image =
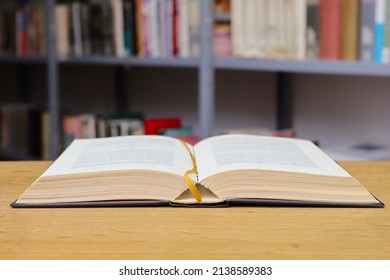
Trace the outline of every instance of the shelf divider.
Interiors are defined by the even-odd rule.
[[[58,81],[59,83],[58,74],[58,68],[56,48],[56,31],[55,8],[56,0],[46,0],[46,12],[47,24],[46,26],[47,30],[46,35],[47,67],[47,73],[48,107],[50,119],[50,128],[49,126],[50,134],[49,144],[50,146],[50,158],[53,160],[57,158],[59,153],[60,133],[60,113],[59,98]]]
[[[214,1],[205,0],[201,0],[201,16],[202,20],[200,22],[200,57],[199,76],[198,83],[199,83],[198,96],[199,135],[201,139],[214,135],[215,111],[214,75],[214,66],[213,43],[213,24],[214,20],[213,9]]]

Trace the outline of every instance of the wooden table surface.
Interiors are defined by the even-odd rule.
[[[0,162],[0,259],[271,259],[390,259],[390,162],[345,162],[340,164],[366,186],[368,190],[386,204],[386,208],[320,208],[264,207],[196,208],[174,208],[170,207],[136,208],[13,209],[9,205],[50,165],[48,161],[22,162]]]

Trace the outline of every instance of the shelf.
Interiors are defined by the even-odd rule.
[[[126,66],[165,67],[197,68],[200,62],[199,58],[159,58],[139,57],[129,56],[125,57],[107,56],[89,56],[77,57],[73,56],[73,57],[60,58],[59,62],[63,64],[84,64],[107,65],[119,66],[121,65]]]
[[[0,161],[3,160],[16,160],[14,161],[23,160],[39,160],[42,159],[34,156],[22,155],[15,153],[7,151],[1,150],[0,151]]]
[[[305,61],[271,60],[252,59],[240,58],[215,58],[214,63],[216,69],[245,70],[254,71],[267,71],[280,72],[299,73],[322,74],[352,75],[365,76],[379,76],[390,77],[390,64],[381,64],[365,62],[345,61]]]
[[[47,62],[47,60],[46,56],[23,56],[5,55],[1,55],[0,58],[0,63],[13,63],[28,64],[33,63],[31,64],[38,63],[43,63]]]

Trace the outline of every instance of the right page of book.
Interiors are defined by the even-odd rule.
[[[195,147],[195,151],[197,162],[199,180],[221,172],[240,169],[254,169],[284,171],[297,172],[324,175],[350,177],[350,175],[333,160],[323,152],[311,141],[288,138],[268,137],[248,135],[222,135],[209,138],[198,143]]]
[[[365,187],[350,175],[340,166],[310,141],[287,138],[268,137],[249,135],[221,135],[204,140],[195,145],[195,154],[197,161],[199,182],[211,190],[220,199],[253,203],[261,203],[265,201],[269,201],[304,203],[340,205],[379,205],[378,201],[369,193]]]

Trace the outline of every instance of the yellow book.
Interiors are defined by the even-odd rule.
[[[180,140],[165,136],[126,136],[92,139],[76,139],[60,156],[11,206],[16,207],[131,206],[185,205],[197,206],[268,205],[383,207],[382,203],[375,198],[367,189],[310,141],[297,139],[249,135],[221,135],[202,140],[193,146]]]

